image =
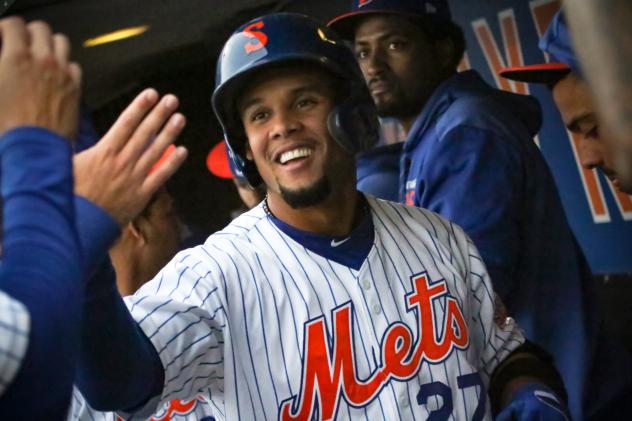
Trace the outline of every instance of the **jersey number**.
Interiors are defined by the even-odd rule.
[[[441,397],[443,403],[441,407],[429,413],[428,421],[444,421],[449,418],[453,410],[453,405],[452,392],[449,386],[441,382],[436,381],[422,385],[417,396],[417,403],[420,405],[426,405],[430,397],[435,396]],[[486,395],[484,386],[481,378],[478,373],[471,373],[457,377],[457,384],[460,390],[472,387],[479,387],[479,395],[477,407],[472,417],[472,421],[479,421],[483,419],[486,408]]]

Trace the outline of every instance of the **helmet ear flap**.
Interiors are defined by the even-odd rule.
[[[379,122],[376,109],[371,99],[360,101],[349,98],[333,109],[328,118],[328,129],[333,138],[347,151],[353,154],[364,152],[374,146],[379,141]]]
[[[262,179],[255,165],[254,161],[246,159],[235,152],[228,141],[226,141],[226,146],[230,168],[236,178],[240,180],[245,181],[253,187],[256,187],[262,183]],[[225,140],[227,137],[225,133]]]

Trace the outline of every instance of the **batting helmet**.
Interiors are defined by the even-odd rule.
[[[451,22],[451,16],[450,10],[446,0],[352,0],[350,12],[341,15],[331,20],[327,25],[335,30],[345,39],[352,39],[359,18],[369,14],[395,14],[413,17],[422,17],[441,22]]]
[[[326,26],[313,19],[303,15],[290,13],[278,13],[254,19],[238,28],[227,41],[219,57],[216,73],[216,85],[212,100],[214,111],[223,129],[229,155],[237,172],[242,173],[251,185],[255,186],[262,182],[253,161],[246,159],[244,151],[247,140],[236,106],[236,101],[247,82],[258,72],[271,66],[299,64],[312,64],[329,72],[345,83],[346,94],[328,116],[328,129],[333,138],[346,150],[353,154],[365,151],[375,144],[379,137],[379,123],[374,105],[354,56],[350,49]]]

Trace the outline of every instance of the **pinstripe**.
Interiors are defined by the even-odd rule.
[[[277,392],[276,387],[273,380],[274,378],[271,367],[266,334],[266,329],[262,329],[263,337],[263,341],[266,357],[266,361],[275,397],[276,405],[278,408],[279,404],[279,400]],[[255,291],[257,295],[257,299],[260,313],[262,320],[265,318],[262,307],[260,291],[256,281],[254,281],[255,277],[255,274],[250,265],[248,265],[248,269],[250,269],[251,274],[253,278],[253,283]],[[237,248],[234,250],[243,257],[245,258]],[[252,352],[250,352],[251,360],[253,360]],[[244,319],[248,318],[247,317],[244,311]],[[246,326],[246,332],[248,330]],[[253,364],[253,370],[254,368],[254,362]],[[258,383],[257,386],[259,388]],[[263,399],[262,404],[263,406]]]
[[[241,321],[243,322],[245,330],[247,344],[249,352],[251,367],[254,373],[256,371],[252,351],[252,347],[250,342],[250,338],[247,320],[248,318],[244,300],[242,298],[242,303],[243,317]],[[230,260],[237,273],[237,282],[239,286],[242,297],[244,296],[242,278],[239,267],[236,263],[231,255],[213,245],[217,250],[224,253]],[[265,408],[258,380],[256,376],[253,378],[257,391],[257,392],[263,413],[265,414]],[[234,244],[230,242],[234,249],[237,250]],[[252,268],[248,264],[248,268],[252,271]],[[249,382],[247,384],[250,392],[250,386]],[[267,419],[267,418],[264,414],[264,418]]]

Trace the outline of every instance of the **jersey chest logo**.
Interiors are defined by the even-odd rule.
[[[353,308],[350,301],[332,311],[332,334],[330,340],[324,316],[306,322],[304,336],[304,356],[300,393],[281,403],[279,419],[283,421],[296,420],[311,420],[316,411],[322,420],[334,419],[341,400],[346,400],[349,405],[360,407],[370,403],[391,380],[406,381],[412,378],[418,373],[423,361],[438,363],[447,358],[455,348],[466,349],[469,344],[469,335],[463,314],[456,300],[449,295],[445,280],[432,283],[425,272],[411,277],[413,291],[405,296],[407,311],[417,313],[417,332],[413,333],[409,327],[402,322],[393,323],[384,334],[381,341],[381,357],[378,368],[366,379],[358,379],[354,352],[353,323]],[[441,315],[434,312],[433,301],[444,298],[443,320],[438,320]]]

